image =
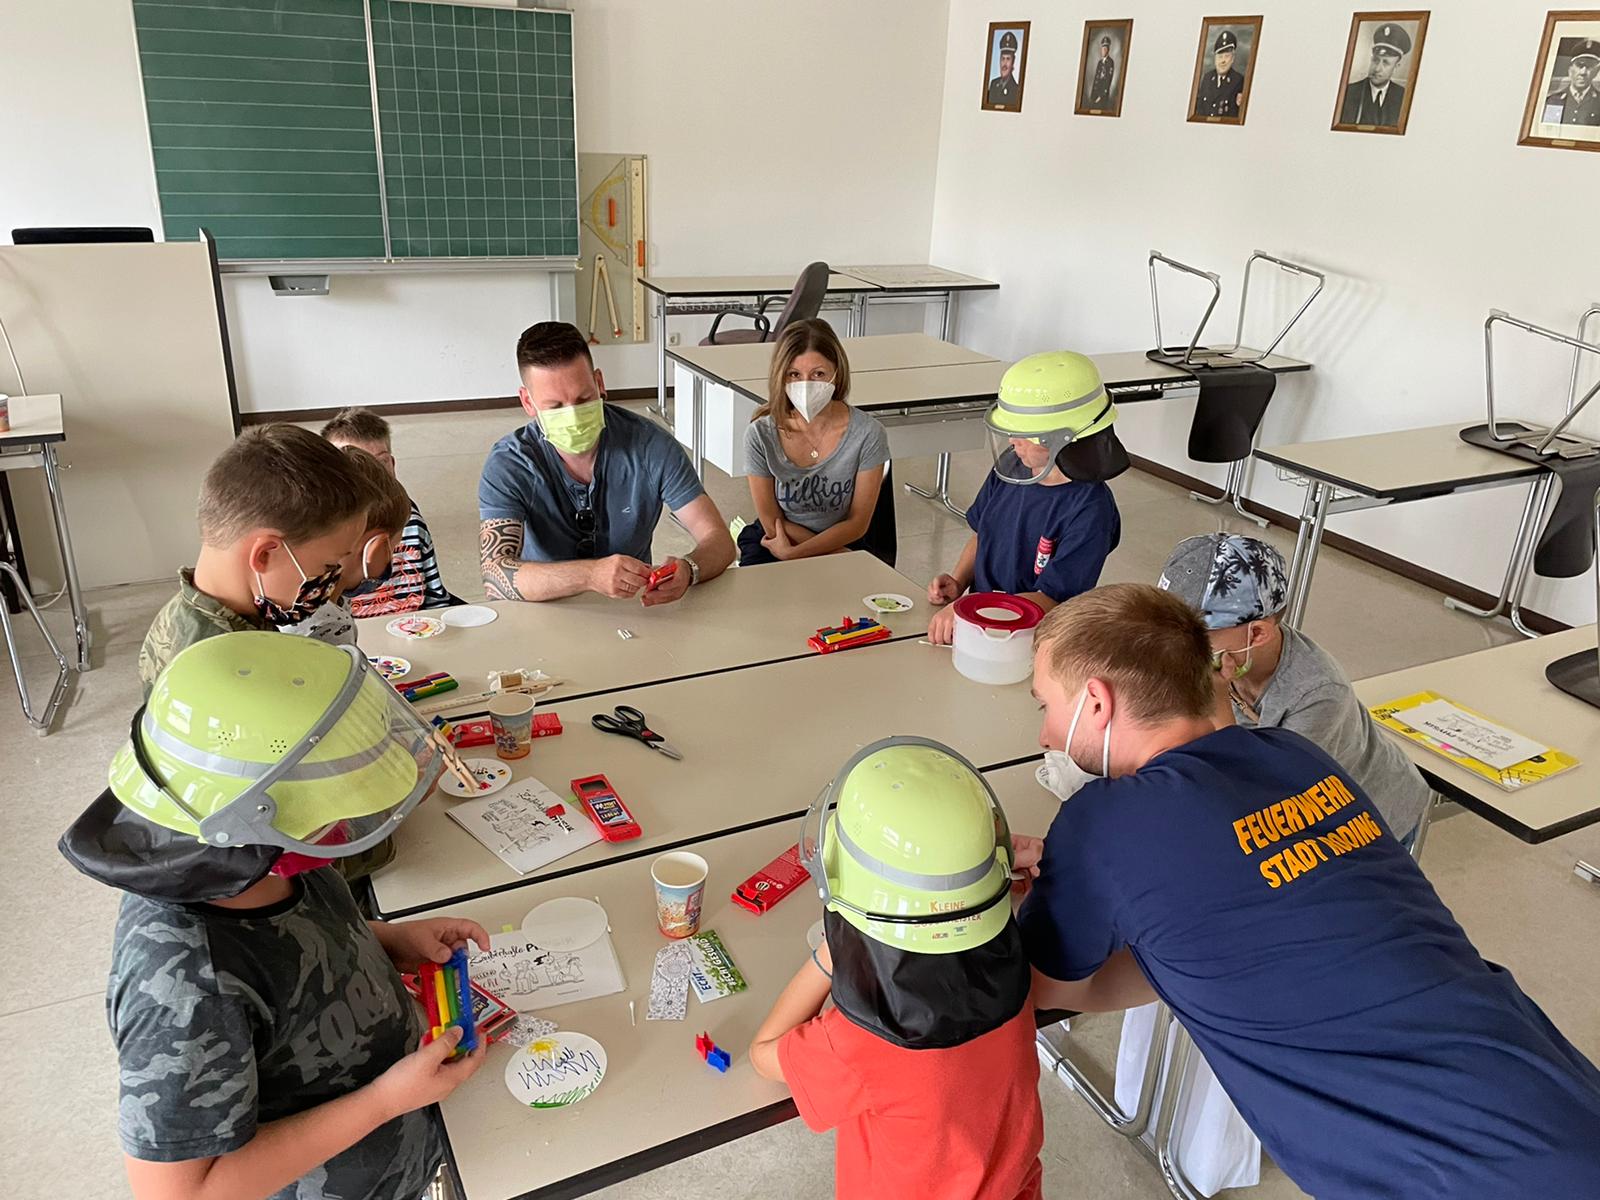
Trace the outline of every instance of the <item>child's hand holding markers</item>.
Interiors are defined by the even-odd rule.
[[[370,1085],[375,1099],[388,1119],[440,1102],[475,1073],[487,1057],[486,1043],[480,1043],[478,1049],[453,1062],[449,1061],[463,1035],[459,1026],[451,1026],[437,1039],[425,1043],[389,1068]]]
[[[373,922],[372,929],[396,968],[403,973],[413,973],[424,960],[442,964],[448,961],[456,948],[464,947],[469,939],[484,951],[490,948],[489,935],[479,923],[463,918],[443,917],[393,923]]]

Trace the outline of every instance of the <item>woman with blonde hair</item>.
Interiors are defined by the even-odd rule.
[[[745,566],[873,547],[864,544],[884,482],[890,448],[881,423],[848,405],[849,366],[841,343],[826,321],[802,319],[787,326],[774,347],[767,404],[758,409],[745,435],[747,477],[760,523],[746,527],[739,536],[740,564]]]

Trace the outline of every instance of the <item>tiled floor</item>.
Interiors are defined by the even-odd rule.
[[[53,848],[62,826],[104,786],[106,765],[139,700],[134,654],[153,613],[173,589],[163,582],[92,593],[97,668],[81,680],[59,732],[40,740],[27,730],[13,702],[0,695],[0,741],[10,785],[0,798],[0,903],[10,916],[0,935],[0,962],[38,964],[28,987],[6,988],[0,1000],[0,1060],[10,1064],[0,1141],[11,1197],[127,1197],[114,1131],[116,1098],[112,1051],[105,1031],[102,996],[117,895],[76,875]],[[1425,860],[1426,871],[1484,954],[1510,966],[1522,984],[1584,1052],[1600,1059],[1600,956],[1595,953],[1600,894],[1571,875],[1575,857],[1600,858],[1600,827],[1536,847],[1524,845],[1468,814],[1434,826]],[[1443,609],[1438,595],[1330,550],[1324,550],[1306,628],[1357,677],[1469,651],[1509,639],[1508,631]],[[401,476],[430,521],[450,586],[462,596],[477,594],[475,481],[488,445],[517,422],[512,410],[394,420]],[[831,1142],[791,1122],[608,1189],[607,1198],[824,1197],[831,1195]],[[1107,1129],[1058,1080],[1044,1080],[1046,1195],[1105,1200],[1167,1195],[1152,1164]],[[1114,482],[1125,538],[1107,567],[1106,580],[1153,579],[1177,539],[1215,527],[1217,514],[1165,483],[1131,472]],[[920,583],[954,562],[967,531],[940,509],[902,493],[898,498],[901,571]],[[1109,1065],[1119,1022],[1101,1016],[1078,1026],[1085,1058]],[[745,484],[713,472],[709,488],[726,516],[752,513]],[[957,455],[952,490],[959,498],[973,495],[987,467],[981,454]],[[1261,1188],[1232,1194],[1274,1200],[1301,1194],[1268,1164]],[[900,482],[929,482],[932,460],[903,460],[895,465]],[[683,548],[684,534],[664,520],[657,553]],[[27,666],[42,681],[47,661],[31,642]],[[1286,534],[1268,534],[1287,551]]]

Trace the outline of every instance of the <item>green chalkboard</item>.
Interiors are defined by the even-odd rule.
[[[132,0],[156,178],[167,239],[194,239],[202,226],[215,235],[223,260],[457,257],[575,257],[578,238],[571,14],[401,0]]]
[[[571,14],[401,0],[371,0],[385,179],[393,253],[398,256],[577,256],[578,249]]]

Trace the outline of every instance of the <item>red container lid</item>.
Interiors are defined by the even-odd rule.
[[[1044,614],[1042,609],[1034,602],[1025,598],[1004,593],[968,593],[956,601],[954,607],[956,616],[982,629],[1015,632],[1031,629],[1039,624]]]

